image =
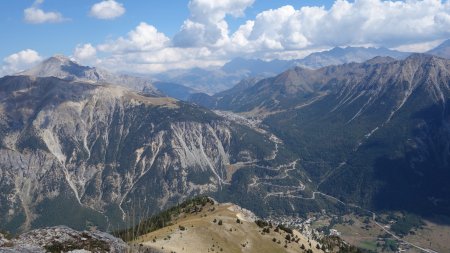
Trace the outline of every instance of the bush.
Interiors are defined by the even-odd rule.
[[[261,228],[265,228],[263,227],[269,226],[269,223],[265,222],[267,221],[260,220],[256,220],[255,222],[257,225],[258,226]]]
[[[290,234],[287,234],[285,237],[286,240],[289,241],[291,240],[291,238]]]
[[[293,230],[290,228],[286,227],[282,224],[281,224],[276,228],[278,228],[286,232],[286,233],[293,234]]]

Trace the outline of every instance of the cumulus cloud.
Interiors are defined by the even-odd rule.
[[[90,14],[92,16],[99,19],[114,19],[123,15],[126,11],[122,4],[117,2],[114,0],[105,0],[103,1],[95,4],[91,7]]]
[[[46,12],[40,8],[40,5],[45,1],[43,0],[36,0],[32,6],[24,10],[24,18],[25,22],[33,24],[52,23],[57,23],[62,22],[66,20],[61,13],[57,12]]]
[[[329,10],[322,7],[303,7],[297,10],[290,6],[284,6],[274,10],[268,10],[258,14],[254,20],[241,27],[233,36],[233,41],[254,50],[297,50],[311,47],[359,45],[367,45],[391,47],[397,47],[405,44],[420,43],[450,36],[450,3],[437,0],[386,1],[376,0],[357,0],[353,2],[342,0],[337,0]]]
[[[170,39],[163,33],[159,32],[155,27],[143,22],[131,31],[124,37],[120,37],[97,46],[98,50],[106,54],[110,54],[109,57],[102,59],[102,65],[110,69],[133,71],[144,72],[154,72],[163,71],[176,68],[185,68],[195,66],[205,66],[218,65],[217,59],[212,55],[212,51],[207,47],[182,48],[173,46]]]
[[[78,45],[75,49],[73,54],[73,58],[78,62],[85,64],[94,64],[98,61],[96,55],[97,51],[95,47],[91,45],[93,44],[87,43],[89,44]]]
[[[220,1],[200,0],[193,0],[189,2],[190,17],[184,23],[179,33],[174,38],[174,46],[182,47],[214,46],[218,47],[223,45],[228,42],[228,25],[224,18],[228,15],[234,16],[236,17],[244,15],[244,11],[253,4],[254,0],[224,0]]]
[[[162,49],[170,45],[170,39],[164,34],[158,31],[155,27],[144,22],[141,22],[134,30],[130,31],[126,37],[121,37],[116,40],[113,40],[98,46],[101,51],[116,53],[120,53],[138,51],[150,51],[155,50]]]
[[[108,56],[102,58],[102,64],[106,64],[112,68],[144,72],[154,72],[177,68],[187,68],[219,65],[237,56],[267,59],[289,59],[302,57],[315,50],[323,50],[338,46],[379,46],[402,49],[414,49],[423,51],[437,42],[450,37],[450,2],[446,0],[415,0],[401,1],[379,0],[336,0],[330,8],[319,6],[307,6],[297,9],[289,5],[264,11],[243,23],[236,31],[230,32],[226,20],[227,16],[242,16],[247,8],[253,4],[254,0],[224,0],[220,1],[200,0],[191,0],[189,4],[190,16],[185,20],[177,34],[171,39],[151,25],[143,22],[125,36],[98,45],[97,49]]]
[[[31,49],[26,49],[8,56],[3,59],[3,64],[1,68],[1,75],[5,75],[17,73],[24,70],[29,68],[33,65],[37,63],[42,60],[42,58],[39,54],[39,53]]]

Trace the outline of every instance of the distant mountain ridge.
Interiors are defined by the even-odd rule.
[[[173,83],[159,82],[157,81],[152,83],[155,88],[156,88],[165,95],[178,99],[178,100],[187,101],[190,95],[193,94],[197,93],[198,91],[183,85],[175,83]],[[144,88],[144,92],[146,92],[146,88]]]
[[[250,78],[264,78],[274,76],[290,68],[297,66],[301,66],[314,69],[332,65],[336,65],[353,62],[360,63],[378,56],[388,56],[397,59],[402,59],[408,56],[410,53],[401,52],[384,48],[349,47],[343,48],[337,47],[330,50],[314,53],[302,59],[286,60],[276,60],[266,61],[258,59],[253,59],[235,58],[220,68],[210,70],[195,68],[195,69],[179,71],[171,71],[157,75],[156,79],[167,82],[175,82],[195,89],[208,94],[214,94],[229,89],[242,80]]]
[[[361,63],[370,59],[377,57],[390,57],[396,59],[404,59],[412,53],[402,52],[385,48],[361,47],[336,47],[330,50],[321,52],[313,53],[306,57],[300,60],[296,60],[296,65],[315,69],[332,65],[339,65],[347,63]]]

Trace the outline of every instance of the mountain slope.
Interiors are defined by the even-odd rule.
[[[170,97],[178,99],[178,100],[187,101],[190,95],[193,94],[197,93],[197,91],[193,89],[183,85],[175,83],[158,82],[154,82],[153,85],[160,91],[165,95],[169,96]],[[146,92],[146,89],[144,89],[144,92]]]
[[[273,78],[265,79],[234,96],[226,109],[238,112],[248,117],[260,118],[267,127],[284,142],[288,149],[296,153],[300,158],[300,166],[306,170],[318,190],[337,197],[347,202],[354,202],[371,208],[408,210],[425,214],[439,213],[444,214],[450,210],[449,187],[443,182],[449,179],[450,143],[449,112],[448,108],[450,97],[450,61],[428,55],[416,54],[402,60],[379,57],[360,64],[354,63],[328,67],[315,70],[296,68],[283,73]],[[295,199],[299,197],[294,194],[287,194],[286,199]]]
[[[107,83],[119,85],[140,91],[145,90],[148,95],[159,96],[161,95],[149,80],[128,75],[118,74],[111,73],[105,70],[94,67],[83,66],[64,56],[56,55],[45,60],[41,63],[28,70],[19,73],[18,75],[23,75],[39,77],[55,77],[66,80],[73,81],[80,81],[97,83],[102,84]]]
[[[203,93],[194,93],[187,97],[187,101],[209,108],[220,109],[225,108],[231,103],[230,98],[231,100],[241,92],[252,86],[258,82],[262,78],[251,78],[247,79],[244,79],[230,89],[217,93],[211,96],[207,94]]]
[[[435,48],[434,48],[427,52],[429,54],[431,54],[440,57],[450,59],[450,39],[448,40],[447,40],[442,43]]]

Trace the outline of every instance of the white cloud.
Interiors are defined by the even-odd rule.
[[[42,58],[39,54],[39,53],[31,49],[26,49],[8,56],[3,59],[3,64],[1,68],[1,75],[15,74],[28,68],[42,60]]]
[[[114,19],[123,15],[126,11],[122,4],[117,2],[114,0],[105,0],[103,1],[95,4],[91,7],[90,14],[92,16],[99,19]]]
[[[96,55],[97,51],[95,47],[88,43],[89,44],[78,45],[75,49],[73,54],[73,58],[78,62],[82,63],[83,64],[93,64],[97,63],[97,59]]]
[[[218,60],[212,55],[211,50],[207,47],[183,48],[177,47],[173,47],[169,38],[164,34],[160,32],[154,27],[144,22],[142,22],[133,30],[128,33],[126,37],[120,37],[97,46],[98,50],[105,54],[109,54],[109,57],[103,58],[101,62],[102,66],[110,69],[131,71],[148,73],[166,70],[176,68],[189,68],[195,66],[203,66],[218,65]],[[223,63],[222,59],[219,63]]]
[[[34,24],[51,23],[57,23],[62,22],[66,20],[61,13],[57,12],[46,12],[40,8],[38,7],[45,1],[43,0],[36,0],[32,6],[24,10],[24,20],[28,23]]]
[[[393,48],[393,49],[405,52],[416,52],[423,53],[428,51],[436,47],[446,40],[444,39],[438,39],[438,40],[420,43],[414,43],[410,44],[402,45],[398,47]]]
[[[128,33],[127,37],[121,37],[116,40],[110,41],[106,43],[98,46],[99,50],[107,52],[120,53],[138,51],[148,51],[162,49],[168,46],[171,40],[162,33],[158,32],[156,28],[144,22],[142,22],[133,30]]]
[[[228,42],[228,25],[224,18],[228,15],[237,17],[239,16],[243,16],[246,9],[253,4],[254,0],[223,0],[219,1],[201,0],[192,0],[189,2],[190,18],[185,21],[179,33],[174,38],[174,45],[181,47],[191,47],[206,46],[204,45],[219,47]]]

